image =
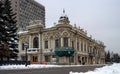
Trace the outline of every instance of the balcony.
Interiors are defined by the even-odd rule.
[[[62,57],[66,56],[67,57],[73,56],[74,52],[74,49],[69,47],[66,47],[62,48],[55,48],[55,51],[54,51],[57,56]]]
[[[94,57],[96,55],[92,52],[90,52],[89,55],[90,57]]]
[[[29,48],[27,51],[28,54],[34,53],[38,53],[39,51],[39,49],[37,48]]]

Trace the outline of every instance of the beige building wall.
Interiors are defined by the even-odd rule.
[[[71,25],[70,24],[69,18],[66,16],[61,16],[59,20],[58,19],[58,24],[50,28],[45,28],[45,27],[41,22],[40,20],[36,20],[29,23],[31,24],[27,27],[29,31],[19,34],[20,39],[19,44],[19,48],[20,52],[19,54],[20,60],[23,60],[25,56],[22,54],[25,54],[25,51],[21,48],[25,46],[22,45],[23,42],[23,44],[27,42],[29,44],[28,53],[28,58],[31,63],[47,63],[45,62],[52,64],[87,64],[104,64],[105,62],[105,54],[104,56],[105,50],[105,46],[103,42],[95,40],[88,36],[87,35],[87,31],[86,33],[83,29],[75,27],[74,25],[74,27]],[[69,52],[72,47],[73,52],[74,50],[73,56],[61,56],[63,57],[57,56],[59,55],[55,53],[56,50],[61,52],[63,53],[67,51],[69,54]],[[61,44],[59,45],[61,46],[56,48],[57,41],[55,40],[61,41],[57,44]],[[34,46],[37,45],[36,43],[38,43],[38,46],[36,49]],[[67,38],[67,42],[65,45],[65,38]],[[36,37],[38,38],[36,42],[34,42]],[[69,46],[64,46],[67,45]],[[48,47],[45,47],[46,46]],[[64,49],[66,50],[63,50]]]

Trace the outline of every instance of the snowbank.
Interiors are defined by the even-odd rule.
[[[30,64],[32,65],[28,65],[27,67],[24,65],[6,65],[0,66],[0,70],[5,70],[18,69],[29,69],[42,68],[46,68],[59,67],[68,67],[79,66],[83,66],[81,65],[52,65],[38,64]]]
[[[116,64],[114,64],[110,66],[105,66],[101,68],[97,68],[93,71],[89,71],[84,73],[83,72],[77,73],[79,72],[71,72],[68,74],[120,74],[120,63],[118,64],[114,63]]]
[[[33,65],[28,65],[27,67],[24,65],[8,65],[0,66],[0,70],[4,70],[2,69],[6,70],[5,69],[7,70],[14,69],[29,69],[42,68],[46,68],[57,67],[61,67],[57,65],[48,65],[36,64],[31,64]]]

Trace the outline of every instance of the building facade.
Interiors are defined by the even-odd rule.
[[[13,12],[16,13],[17,13],[16,16],[17,23],[18,27],[18,31],[22,30],[25,31],[26,30],[26,26],[28,26],[30,21],[33,20],[43,20],[41,21],[44,26],[45,26],[45,7],[41,4],[37,2],[34,0],[9,0],[11,1],[11,5],[13,9]]]
[[[30,62],[31,60],[31,63],[41,63],[48,62],[52,64],[52,63],[61,64],[75,64],[73,65],[82,64],[104,64],[105,62],[105,46],[103,42],[99,41],[97,41],[88,36],[87,37],[87,32],[86,32],[82,29],[75,26],[73,27],[70,23],[69,18],[64,14],[65,15],[61,16],[56,25],[50,28],[44,28],[46,27],[42,24],[40,20],[36,20],[29,23],[31,24],[28,26],[27,25],[28,31],[26,31],[19,33],[19,59],[24,61],[26,60],[25,55],[27,50],[27,57]],[[23,46],[27,43],[29,46],[30,47],[26,48]]]

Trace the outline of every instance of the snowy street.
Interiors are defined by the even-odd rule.
[[[35,65],[28,65],[26,68],[25,65],[14,65],[0,66],[0,74],[4,74],[2,73],[7,74],[27,74],[25,73],[30,74],[35,74],[33,73],[38,74],[120,74],[120,69],[119,71],[120,67],[120,64],[115,63],[111,65],[107,65],[103,67],[99,65],[75,65],[77,66],[73,65],[69,66],[70,65],[39,65],[41,64],[37,65],[33,64]],[[99,68],[100,67],[102,68]]]
[[[10,65],[8,66],[0,66],[0,74],[68,74],[72,71],[73,72],[87,72],[89,70],[94,70],[96,68],[104,66],[102,65],[82,65],[84,66],[80,65],[75,65],[77,66],[73,65],[69,66],[70,65],[30,65],[26,67],[24,66],[26,65],[16,65],[18,66],[14,65]]]

